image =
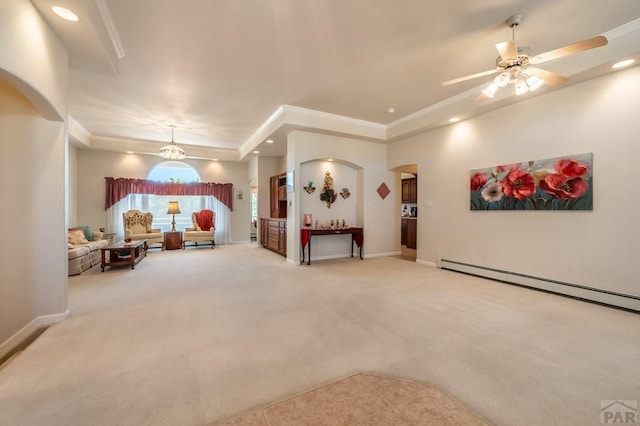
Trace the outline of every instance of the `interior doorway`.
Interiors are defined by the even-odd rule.
[[[415,262],[417,258],[418,240],[418,216],[419,212],[418,205],[418,169],[416,164],[411,164],[402,166],[396,169],[399,173],[401,191],[400,204],[397,210],[400,217],[401,228],[400,231],[401,236],[400,241],[400,258]]]

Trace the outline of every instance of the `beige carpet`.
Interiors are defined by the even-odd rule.
[[[286,263],[283,258],[253,244],[153,252],[134,269],[93,270],[69,280],[70,319],[46,330],[36,341],[0,371],[0,425],[211,425],[304,393],[360,372],[430,384],[461,403],[490,423],[505,425],[599,425],[601,400],[639,400],[640,315],[433,268],[391,257],[360,260],[355,258],[318,262],[302,266]]]
[[[347,425],[422,425],[426,426],[481,425],[487,424],[461,404],[446,395],[434,387],[405,380],[400,380],[368,374],[357,374],[292,398],[246,414],[227,422],[223,422],[218,426],[276,426]]]

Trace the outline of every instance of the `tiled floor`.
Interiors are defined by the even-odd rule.
[[[488,424],[468,410],[460,403],[445,395],[434,387],[409,381],[394,379],[367,374],[357,374],[292,398],[243,415],[219,425],[225,426],[344,425],[485,425]]]

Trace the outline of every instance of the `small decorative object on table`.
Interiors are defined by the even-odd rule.
[[[303,217],[303,223],[305,227],[311,227],[312,223],[312,214],[304,214]]]

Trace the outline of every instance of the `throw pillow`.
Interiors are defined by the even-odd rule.
[[[69,229],[74,230],[83,230],[85,238],[89,241],[93,241],[93,232],[90,226],[76,226]]]
[[[90,241],[85,238],[84,231],[80,229],[77,230],[69,230],[68,233],[68,243],[75,245],[86,244]]]

